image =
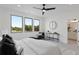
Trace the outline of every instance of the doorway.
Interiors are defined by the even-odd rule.
[[[77,27],[78,21],[77,21],[74,19],[73,21],[69,21],[68,24],[68,44],[75,45],[77,44]]]

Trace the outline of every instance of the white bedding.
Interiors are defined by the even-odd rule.
[[[16,45],[17,50],[17,54],[22,47],[23,49],[22,55],[31,55],[29,54],[34,55],[36,54],[34,53],[33,52],[29,47],[28,48],[26,44],[25,46],[25,43],[21,40],[14,40]]]
[[[59,49],[57,48],[56,44],[53,43],[48,41],[42,40],[37,40],[30,38],[26,38],[24,39],[23,39],[18,42],[16,42],[17,44],[17,46],[19,46],[23,48],[23,53],[21,54],[28,55],[60,55],[61,53]]]
[[[63,44],[57,44],[53,42],[42,40],[38,40],[31,38],[24,38],[26,39],[18,40],[14,40],[14,41],[16,45],[17,52],[18,54],[20,50],[23,49],[22,55],[62,55],[60,54],[65,55],[79,55],[79,46],[72,46],[74,47]],[[2,39],[2,37],[0,37],[0,42]]]
[[[74,55],[78,54],[79,56],[79,50],[78,52],[79,48],[79,47],[72,47],[67,45],[61,44],[57,44],[53,42],[42,40],[38,40],[31,38],[27,38],[17,41],[15,41],[16,43],[17,50],[21,49],[18,47],[22,47],[23,49],[23,53],[21,54],[26,55],[62,55],[60,54],[67,55]]]

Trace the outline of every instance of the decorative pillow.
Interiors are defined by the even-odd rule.
[[[6,37],[12,40],[12,37],[7,34],[6,33]]]
[[[17,55],[17,50],[16,50],[14,42],[13,41],[11,37],[10,39],[10,36],[3,35],[3,38],[1,42],[1,53],[0,54],[3,55]]]
[[[6,43],[8,42],[3,42],[1,48],[1,55],[17,55],[17,54],[16,51],[17,53],[15,46],[12,44]]]
[[[1,41],[6,42],[12,44],[14,44],[14,42],[10,36],[8,35],[3,35],[3,40]]]
[[[20,40],[14,40],[15,46],[17,50],[17,54],[19,55],[23,54],[23,47],[21,45],[22,41]]]

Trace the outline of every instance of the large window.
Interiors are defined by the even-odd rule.
[[[33,22],[32,18],[25,18],[25,31],[32,31],[33,29],[33,23],[32,20]]]
[[[38,20],[33,20],[34,27],[34,31],[39,31],[40,23],[40,21]]]
[[[23,21],[23,17],[19,16],[12,15],[11,18],[11,32],[22,32],[24,28],[24,31],[29,31],[27,32],[34,31],[39,31],[40,29],[40,21],[36,19],[29,18],[25,17]],[[23,26],[23,24],[24,24],[24,25]]]
[[[11,32],[22,32],[22,28],[23,30],[22,25],[22,17],[18,16],[11,16]]]

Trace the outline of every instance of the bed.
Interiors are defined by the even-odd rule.
[[[17,53],[23,55],[79,55],[79,47],[77,46],[72,46],[74,47],[63,44],[59,44],[49,41],[42,40],[38,40],[31,38],[25,38],[21,40],[14,40],[15,46],[17,50]],[[0,39],[1,40],[2,40],[1,36]]]
[[[22,54],[25,55],[60,55],[61,54],[60,50],[57,46],[57,45],[51,42],[43,40],[38,40],[31,38],[27,38],[17,41],[15,41],[17,49],[18,50],[21,48],[19,47],[23,48],[23,50]]]
[[[38,40],[31,38],[24,38],[24,39],[17,41],[15,41],[17,46],[17,48],[19,47],[19,49],[16,50],[20,51],[19,50],[21,46],[21,48],[23,48],[22,56],[23,55],[79,55],[79,46],[73,46],[66,44],[60,43],[62,44],[51,42],[52,41]]]

